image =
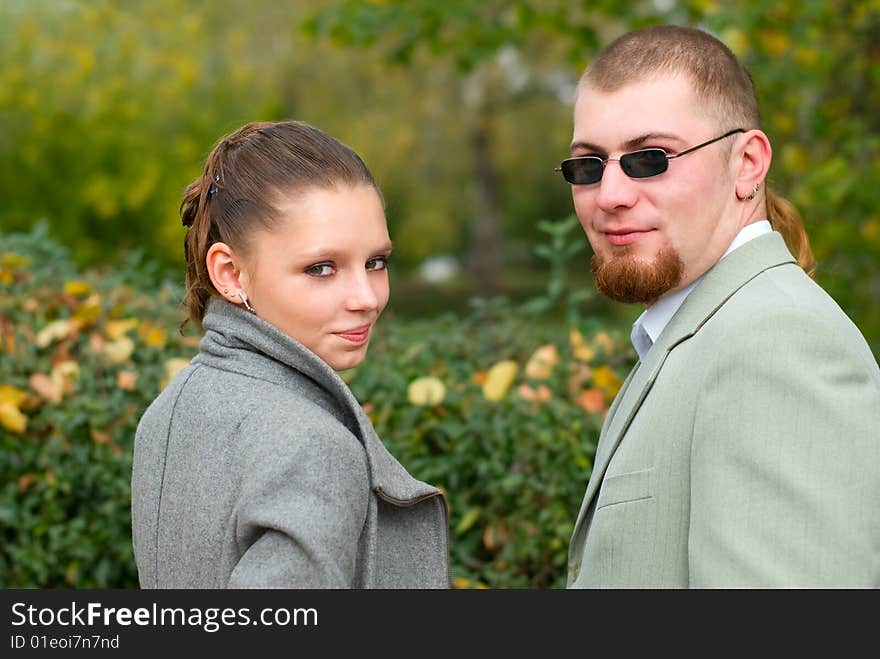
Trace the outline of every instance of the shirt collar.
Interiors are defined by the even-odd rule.
[[[633,324],[631,335],[631,341],[639,356],[640,361],[643,361],[648,351],[689,294],[702,279],[702,275],[693,282],[682,289],[668,293],[662,296],[639,316]],[[734,250],[749,241],[761,235],[773,231],[769,221],[763,220],[745,226],[737,234],[721,258],[725,257]]]

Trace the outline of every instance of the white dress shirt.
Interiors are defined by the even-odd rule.
[[[665,294],[643,312],[633,323],[631,334],[631,341],[639,356],[639,360],[643,361],[654,342],[661,333],[688,295],[704,276],[702,275],[693,282],[682,289]],[[772,228],[768,220],[764,220],[747,225],[740,230],[722,256],[721,259],[737,248],[760,235],[771,232]]]

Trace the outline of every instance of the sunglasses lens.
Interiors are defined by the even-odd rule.
[[[602,160],[597,157],[581,157],[564,160],[561,165],[561,169],[563,176],[568,183],[578,185],[583,185],[596,183],[601,179],[604,167]]]
[[[666,171],[668,167],[668,159],[665,151],[658,149],[647,149],[625,154],[620,158],[620,164],[625,174],[633,178],[644,178],[658,175]]]

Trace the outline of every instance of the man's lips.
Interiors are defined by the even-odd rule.
[[[352,343],[358,344],[363,343],[368,339],[371,326],[369,324],[333,333]]]
[[[635,242],[644,235],[654,230],[650,229],[645,229],[623,228],[624,229],[607,230],[602,232],[610,244],[617,246],[623,246],[631,244]]]

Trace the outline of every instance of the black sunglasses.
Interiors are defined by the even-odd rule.
[[[668,170],[668,161],[680,157],[737,133],[745,132],[745,129],[734,129],[720,136],[682,151],[673,155],[669,155],[661,148],[652,148],[639,150],[623,154],[618,158],[602,158],[595,156],[574,157],[564,160],[554,171],[561,171],[564,178],[568,183],[575,185],[587,185],[596,183],[601,180],[606,163],[610,161],[617,161],[625,174],[632,178],[646,178],[656,176]]]

